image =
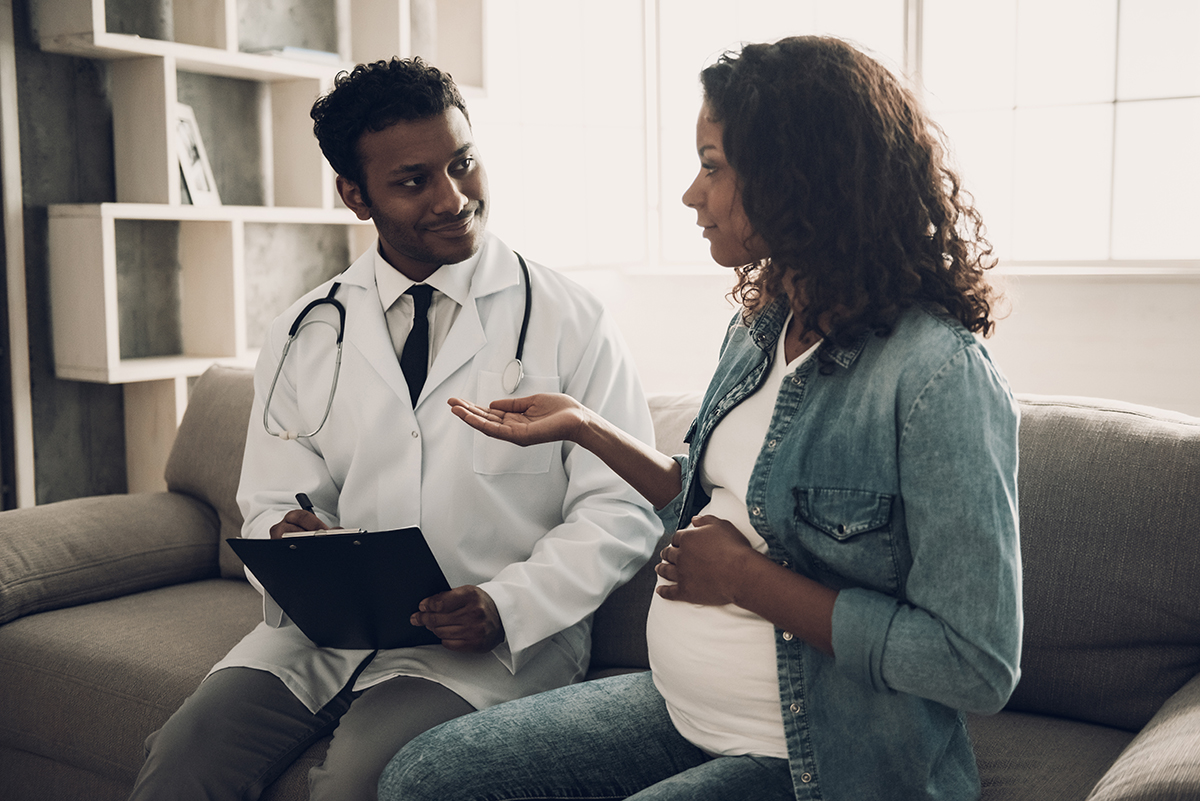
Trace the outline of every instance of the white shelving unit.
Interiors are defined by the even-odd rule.
[[[252,366],[257,353],[247,340],[247,225],[343,226],[351,258],[369,245],[375,229],[339,205],[330,171],[311,132],[310,105],[330,87],[337,72],[359,62],[420,53],[458,76],[460,83],[481,85],[484,0],[331,0],[330,15],[337,21],[337,60],[315,61],[241,51],[237,0],[172,0],[159,9],[170,17],[171,40],[110,31],[105,0],[34,0],[33,23],[41,48],[48,51],[110,61],[117,203],[54,205],[48,211],[51,312],[57,377],[65,379],[124,385],[128,488],[132,492],[164,489],[163,469],[187,400],[188,380],[216,363]],[[255,131],[261,142],[264,205],[193,206],[182,201],[175,118],[180,71],[258,83],[259,119],[216,119],[211,124]],[[176,224],[179,310],[178,353],[146,357],[121,356],[122,304],[144,302],[145,298],[125,297],[118,291],[119,264],[121,221]],[[460,60],[462,68],[436,57],[438,16],[480,36],[478,47],[445,48],[445,57]],[[332,273],[347,265],[329,264]]]
[[[56,205],[50,208],[50,244],[52,316],[56,370],[59,378],[114,384],[125,384],[199,375],[212,363],[252,364],[257,353],[247,344],[245,282],[245,226],[251,223],[346,226],[350,238],[349,252],[356,254],[367,247],[374,236],[373,225],[361,222],[347,209],[175,205],[134,203]],[[179,225],[180,309],[182,352],[176,356],[122,358],[120,351],[117,234],[118,220],[172,221]]]

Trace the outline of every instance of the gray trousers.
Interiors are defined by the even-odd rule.
[[[398,750],[416,735],[445,721],[472,712],[474,708],[454,692],[434,682],[414,677],[396,677],[357,694],[346,688],[314,715],[278,678],[268,672],[247,668],[227,668],[210,675],[162,728],[146,740],[146,761],[137,779],[130,801],[235,801],[258,799],[265,789],[311,745],[332,731],[334,735],[324,762],[309,773],[310,798],[314,801],[376,801],[379,775]]]

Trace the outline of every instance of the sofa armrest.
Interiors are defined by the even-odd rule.
[[[183,494],[166,492],[88,497],[0,513],[0,624],[33,613],[116,597],[161,586],[217,576],[219,522],[215,511],[206,504]]]
[[[1200,798],[1200,675],[1197,675],[1169,699],[1144,728],[1129,744],[1087,797],[1087,801],[1181,801]]]

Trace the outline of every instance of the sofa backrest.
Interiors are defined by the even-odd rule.
[[[1051,714],[1139,731],[1171,694],[1200,672],[1200,419],[1152,408],[1101,400],[1021,395],[1019,495],[1024,584],[1025,629],[1021,679],[1008,708]]]
[[[1170,696],[1200,670],[1200,419],[1156,409],[1093,399],[1021,396],[1019,496],[1024,577],[1025,634],[1021,681],[1008,708],[1086,720],[1137,731]],[[251,372],[215,366],[197,380],[166,471],[168,487],[205,500],[217,510],[221,524],[223,576],[242,577],[241,564],[222,540],[239,534],[242,520],[235,498],[253,390]],[[652,559],[632,580],[614,593],[595,614],[593,668],[647,667],[644,623],[655,579]],[[683,437],[698,408],[700,395],[653,395],[650,400],[659,450],[669,454],[684,452]]]
[[[253,372],[247,369],[213,365],[195,381],[164,473],[168,490],[193,496],[206,502],[216,510],[220,524],[220,542],[219,561],[221,575],[230,578],[245,578],[242,563],[225,542],[227,538],[239,538],[243,520],[236,498],[253,396]]]

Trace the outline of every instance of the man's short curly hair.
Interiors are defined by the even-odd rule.
[[[350,72],[339,73],[330,92],[316,101],[311,111],[315,135],[326,158],[337,174],[366,190],[358,144],[362,133],[380,131],[401,120],[419,120],[440,114],[452,107],[458,108],[470,122],[466,106],[451,76],[417,58],[407,59],[393,58],[359,65]]]
[[[886,334],[903,309],[916,303],[935,303],[972,331],[987,335],[993,327],[992,311],[997,295],[984,274],[995,262],[978,213],[948,161],[941,131],[926,114],[916,96],[879,63],[840,39],[806,36],[746,46],[738,53],[728,53],[702,72],[701,81],[709,113],[722,124],[724,153],[739,179],[744,209],[756,234],[767,244],[770,259],[740,268],[736,295],[751,312],[784,290],[786,281],[802,292],[807,326],[816,329],[820,315],[832,316],[833,340],[846,343],[868,329]]]

